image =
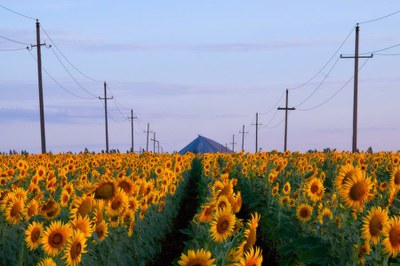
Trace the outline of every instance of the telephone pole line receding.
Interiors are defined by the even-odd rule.
[[[277,110],[285,110],[285,126],[284,143],[284,151],[288,150],[287,149],[287,138],[288,120],[288,110],[295,110],[295,108],[294,107],[290,108],[288,106],[288,89],[286,89],[286,106],[284,108],[278,107]]]
[[[107,98],[107,95],[106,82],[104,82],[104,98],[98,97],[100,100],[104,100],[105,102],[105,124],[106,142],[106,153],[109,153],[109,147],[108,130],[108,123],[107,106],[107,100],[109,100],[113,99],[113,97]]]
[[[155,153],[156,149],[156,141],[157,143],[156,136],[156,132],[153,132],[153,139],[150,140],[153,141],[153,153]]]
[[[137,119],[137,117],[133,115],[133,111],[131,108],[131,116],[127,118],[131,120],[131,152],[134,153],[134,119]]]
[[[41,46],[46,46],[46,44],[44,43],[40,43],[40,24],[37,18],[36,21],[36,45],[32,45],[26,49],[30,49],[33,47],[37,47],[37,56],[38,78],[39,100],[40,117],[41,139],[41,149],[42,153],[46,153],[46,149],[45,128],[44,107],[43,93],[42,72],[41,51]]]
[[[256,123],[251,125],[255,125],[256,127],[256,132],[255,147],[255,153],[259,152],[258,151],[258,127],[263,124],[258,123],[258,111],[256,114]]]
[[[232,144],[232,152],[236,151],[235,150],[234,147],[235,149],[235,144],[236,144],[235,140],[235,136],[233,133],[233,140],[231,144]]]
[[[357,120],[358,98],[358,59],[361,58],[373,58],[373,53],[369,56],[359,56],[359,26],[358,22],[356,26],[355,37],[355,55],[353,56],[346,56],[340,55],[340,58],[344,58],[346,59],[350,58],[354,58],[354,92],[353,113],[353,128],[352,147],[352,152],[356,152],[357,150]]]
[[[245,125],[243,125],[243,127],[242,131],[240,131],[238,132],[242,134],[242,151],[244,151],[244,134],[249,132],[245,132]]]

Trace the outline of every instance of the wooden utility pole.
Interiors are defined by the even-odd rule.
[[[41,46],[45,46],[46,44],[40,42],[40,24],[37,18],[36,23],[36,45],[30,45],[32,46],[27,48],[30,49],[35,46],[37,49],[37,57],[38,79],[39,100],[40,118],[41,140],[41,149],[42,153],[46,153],[46,148],[45,127],[44,106],[43,93],[42,72],[41,50]]]
[[[149,133],[151,133],[153,132],[149,130],[149,123],[147,123],[147,130],[144,132],[147,134],[146,143],[146,152],[148,152],[149,142]]]
[[[235,140],[235,136],[233,133],[233,139],[231,145],[232,143],[232,152],[236,151],[235,150],[235,143],[236,145]]]
[[[156,149],[156,141],[157,143],[156,136],[156,132],[153,132],[153,139],[150,140],[153,141],[153,153],[155,153]]]
[[[359,56],[359,25],[357,22],[355,33],[355,52],[354,56],[346,56],[340,55],[341,58],[354,58],[354,92],[353,113],[353,128],[352,147],[352,152],[357,152],[357,120],[358,98],[358,59],[361,58],[373,58],[373,53],[369,56]]]
[[[107,106],[107,100],[109,100],[113,99],[113,97],[107,98],[107,95],[106,82],[104,82],[104,98],[99,97],[100,100],[104,100],[105,102],[105,124],[106,142],[106,153],[109,153],[109,146],[108,129],[108,123]]]
[[[243,125],[243,127],[242,131],[240,131],[238,132],[242,134],[242,143],[241,148],[242,146],[242,151],[244,151],[244,134],[249,132],[245,132],[245,125]]]
[[[134,153],[134,119],[137,119],[137,117],[133,115],[133,111],[131,108],[131,116],[127,118],[131,120],[131,152]]]
[[[258,123],[258,111],[256,114],[256,122],[255,124],[251,124],[256,126],[256,132],[255,147],[255,153],[258,153],[258,127],[263,124]]]
[[[288,120],[288,111],[291,110],[295,110],[295,108],[289,108],[288,105],[288,89],[286,89],[286,106],[284,108],[278,107],[277,110],[285,110],[285,126],[284,143],[284,151],[288,150],[287,149],[287,138]]]

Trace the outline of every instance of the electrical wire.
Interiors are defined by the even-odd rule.
[[[80,96],[74,93],[67,89],[63,86],[53,77],[51,75],[42,65],[42,70],[56,83],[59,87],[68,93],[78,98],[88,100],[93,98],[88,98]],[[28,50],[29,53],[33,58],[37,63],[37,61],[36,57],[32,54],[30,50]]]
[[[323,84],[330,74],[340,59],[340,57],[339,56],[328,72],[323,79],[319,84],[308,97],[304,99],[301,103],[298,104],[294,107],[296,108],[302,105],[310,99],[321,86]]]
[[[393,45],[389,47],[384,48],[377,50],[372,51],[364,53],[360,53],[359,55],[371,54],[378,53],[384,51],[400,46],[400,43]]]
[[[373,55],[384,56],[399,56],[400,54],[400,53],[393,53],[389,54],[381,53],[383,54],[379,53],[377,53]]]
[[[275,108],[279,103],[285,94],[285,93],[284,91],[278,100],[270,109],[265,112],[259,113],[262,114],[267,114],[273,110],[275,109]]]
[[[0,49],[1,52],[5,52],[16,51],[26,50],[26,48],[17,48],[15,49]]]
[[[80,84],[71,73],[67,68],[63,62],[62,62],[60,58],[56,53],[52,47],[50,47],[51,51],[53,52],[57,59],[64,69],[77,85],[88,94],[92,96],[94,100],[96,98],[97,100],[97,96],[93,94]]]
[[[7,40],[11,42],[13,42],[19,44],[26,45],[30,46],[30,44],[25,42],[18,41],[7,37],[3,36],[0,35],[0,38]]]
[[[103,81],[98,80],[91,77],[85,74],[80,70],[73,64],[72,63],[62,52],[58,47],[50,36],[45,29],[41,26],[40,26],[42,30],[52,43],[57,50],[62,56],[75,70],[88,79],[93,81],[96,82],[103,83]]]
[[[272,129],[277,127],[282,124],[282,123],[285,119],[286,118],[282,118],[280,122],[279,122],[273,126],[269,127],[265,127],[268,129]]]
[[[364,24],[377,21],[381,20],[394,15],[400,13],[400,10],[396,11],[387,15],[386,15],[382,17],[377,18],[366,21],[364,21],[357,24]]]
[[[317,73],[304,83],[298,86],[290,88],[287,89],[289,90],[295,90],[305,86],[306,85],[317,77],[327,66],[333,59],[338,53],[348,39],[351,35],[354,30],[354,26],[352,29],[346,37],[339,47],[335,52],[329,59],[325,64]]]
[[[36,20],[35,18],[28,16],[13,10],[4,6],[0,4],[0,7],[13,13],[23,17],[28,18],[26,19]]]
[[[325,104],[335,97],[338,93],[340,93],[354,78],[354,74],[342,87],[331,96],[327,99],[321,103],[313,107],[307,108],[297,108],[297,110],[302,111],[307,111],[315,109]],[[359,67],[358,71],[360,71],[368,61],[370,59],[368,59]]]

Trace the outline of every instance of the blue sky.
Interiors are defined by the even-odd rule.
[[[353,80],[328,102],[313,110],[301,111],[319,105],[338,92],[353,76],[354,62],[349,59],[337,59],[340,54],[354,54],[354,27],[356,23],[378,18],[400,10],[398,1],[324,1],[204,1],[0,1],[1,5],[39,20],[43,29],[40,37],[48,44],[55,43],[57,47],[42,49],[43,68],[64,88],[59,87],[47,74],[43,72],[47,150],[55,152],[80,151],[86,147],[94,151],[104,150],[104,107],[102,102],[93,96],[103,96],[103,81],[107,81],[110,94],[118,100],[109,101],[109,123],[110,147],[124,151],[130,148],[130,122],[126,119],[132,108],[139,119],[135,123],[135,149],[145,148],[146,137],[143,132],[148,122],[166,152],[178,151],[200,134],[224,144],[231,142],[233,133],[240,147],[239,130],[246,126],[245,148],[253,153],[255,138],[255,113],[260,112],[259,144],[263,150],[283,149],[283,111],[275,112],[276,107],[285,105],[283,95],[286,88],[294,88],[309,80],[325,65],[346,38],[343,46],[318,76],[306,85],[289,93],[289,105],[297,106],[299,110],[290,112],[288,146],[290,150],[304,151],[329,147],[344,150],[351,150],[352,126]],[[2,95],[0,102],[0,151],[25,149],[33,153],[40,152],[40,136],[36,61],[27,50],[3,51],[27,46],[0,38],[0,88]],[[363,150],[371,146],[376,150],[398,150],[400,146],[398,139],[400,130],[399,103],[400,93],[398,68],[400,56],[374,55],[359,73],[359,119],[358,146]],[[399,13],[384,19],[360,25],[360,54],[400,44],[398,28],[400,17]],[[35,43],[35,22],[0,8],[0,35],[24,43]],[[79,70],[96,81],[87,78],[74,69],[56,48]],[[400,46],[380,53],[400,54]],[[59,62],[56,54],[78,84],[74,81]],[[316,88],[316,92],[305,102],[299,106]],[[30,52],[36,56],[35,49]]]

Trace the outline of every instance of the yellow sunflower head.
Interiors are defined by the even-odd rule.
[[[370,200],[372,185],[371,179],[364,174],[358,175],[353,176],[345,183],[340,191],[340,195],[344,202],[347,207],[358,210],[362,210],[366,201]]]
[[[303,203],[297,207],[296,214],[297,218],[302,222],[306,222],[310,220],[312,215],[313,209],[310,205]]]
[[[391,187],[395,188],[399,190],[400,190],[400,167],[395,167],[391,172],[390,177],[390,181]]]
[[[57,265],[52,258],[48,257],[47,257],[43,259],[36,265],[39,266],[57,266]]]
[[[55,256],[64,248],[66,244],[68,239],[72,233],[72,231],[68,224],[64,224],[60,221],[53,221],[46,229],[43,234],[41,240],[42,247],[46,254],[51,256]]]
[[[81,232],[80,231],[76,231],[72,237],[68,240],[68,243],[64,252],[64,254],[63,258],[68,266],[76,266],[81,260],[81,258],[82,254],[88,252],[85,250],[86,246],[86,239],[85,235]]]
[[[104,220],[98,224],[96,224],[95,228],[95,232],[99,240],[102,241],[107,237],[108,233],[108,228],[107,224]]]
[[[378,244],[380,239],[381,234],[383,230],[386,226],[388,219],[388,212],[380,207],[380,206],[376,207],[372,207],[368,212],[368,215],[363,219],[363,223],[361,235],[363,239],[367,242],[371,241],[374,245]]]
[[[385,237],[382,242],[383,246],[383,249],[384,253],[390,255],[388,256],[396,257],[397,255],[400,251],[400,217],[398,216],[397,216],[389,218],[387,226],[383,229],[383,234]]]
[[[210,231],[212,239],[215,241],[220,243],[223,242],[229,237],[233,234],[233,230],[235,225],[236,218],[229,209],[225,208],[226,209],[219,209],[215,214],[211,223]]]
[[[26,237],[25,240],[27,245],[30,250],[34,250],[35,249],[39,246],[40,242],[40,238],[43,232],[43,224],[39,222],[35,222],[35,221],[30,224],[25,232]]]
[[[210,258],[212,257],[211,252],[201,249],[199,250],[188,250],[187,255],[183,253],[182,253],[179,262],[178,260],[178,264],[181,266],[212,266],[216,265],[215,263],[215,259]]]
[[[86,216],[82,218],[82,216],[78,215],[75,219],[70,222],[71,228],[75,231],[81,231],[84,235],[85,237],[89,237],[92,235],[93,231],[90,218],[87,216]]]
[[[244,253],[244,258],[241,259],[239,264],[237,265],[244,266],[261,266],[262,264],[263,259],[261,250],[257,247],[253,248],[254,247],[250,247],[248,251]]]
[[[324,195],[325,189],[322,180],[316,177],[314,177],[309,180],[309,182],[308,180],[305,186],[305,191],[308,197],[314,202],[316,202],[322,199]]]

